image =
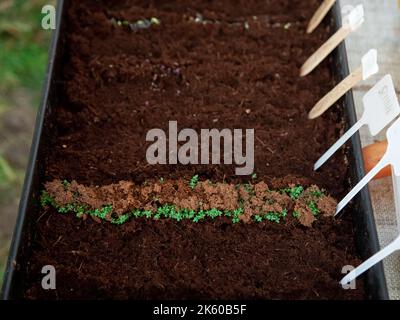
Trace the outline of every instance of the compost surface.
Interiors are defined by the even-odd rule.
[[[73,181],[88,186],[103,186],[122,181],[143,184],[150,179],[176,180],[189,179],[195,174],[215,182],[243,183],[251,178],[235,176],[233,165],[203,165],[199,166],[165,165],[150,166],[146,160],[146,133],[153,128],[167,129],[169,120],[177,121],[179,128],[255,129],[255,171],[258,179],[272,188],[283,188],[289,185],[318,186],[337,200],[347,192],[347,163],[341,151],[318,172],[313,172],[313,163],[339,136],[343,129],[342,110],[335,108],[316,121],[307,120],[307,112],[334,84],[329,59],[307,78],[299,78],[299,67],[332,33],[325,24],[310,36],[305,33],[307,22],[320,3],[316,0],[266,1],[86,1],[67,1],[64,60],[62,74],[58,75],[59,100],[48,122],[56,124],[48,131],[43,183],[56,179]],[[59,213],[48,207],[31,213],[35,230],[25,270],[25,297],[57,299],[96,298],[185,299],[194,298],[217,299],[359,299],[365,296],[360,282],[357,290],[343,290],[339,285],[343,265],[359,265],[354,244],[354,231],[350,216],[339,220],[321,216],[310,228],[295,224],[264,222],[259,224],[233,223],[226,219],[198,223],[161,220],[135,219],[119,226]],[[41,267],[51,264],[57,269],[57,290],[47,292],[41,288]],[[142,29],[132,28],[145,20],[159,22]]]

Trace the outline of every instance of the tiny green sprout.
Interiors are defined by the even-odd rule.
[[[75,207],[71,204],[67,204],[67,205],[63,207],[59,207],[58,210],[59,213],[68,213],[74,211],[75,211],[74,208]]]
[[[251,177],[253,181],[254,180],[257,179],[257,174],[255,173],[253,173]]]
[[[51,206],[55,208],[59,207],[58,206],[55,201],[54,198],[49,195],[50,194],[45,191],[42,191],[40,199],[40,203],[42,207]]]
[[[141,216],[141,210],[133,210],[131,213],[134,218],[140,218]]]
[[[197,186],[199,180],[199,176],[198,175],[194,175],[191,179],[189,183],[190,188],[193,189]]]
[[[264,220],[263,219],[260,215],[255,215],[254,217],[254,221],[260,223]]]
[[[116,219],[112,219],[111,223],[119,225],[121,225],[125,223],[129,220],[130,216],[129,214],[125,214],[120,216]]]
[[[76,212],[76,216],[77,218],[81,218],[85,213],[85,208],[82,206],[77,206],[74,211]]]
[[[115,24],[120,27],[130,27],[130,29],[134,31],[138,31],[140,29],[146,29],[153,25],[160,25],[161,21],[157,18],[156,17],[152,17],[149,21],[148,19],[139,20],[135,22],[131,22],[127,20],[120,20],[113,18],[111,20],[112,23]]]
[[[290,197],[293,200],[297,200],[303,192],[304,190],[305,189],[301,186],[297,186],[295,187],[283,189],[283,192],[287,193]]]
[[[295,218],[299,218],[300,217],[300,213],[297,211],[293,211],[293,217]]]
[[[142,212],[142,216],[146,218],[151,218],[153,214],[152,211],[146,210]]]
[[[89,211],[89,214],[95,217],[99,218],[103,220],[106,219],[107,215],[111,213],[113,209],[111,205],[107,205],[99,209],[95,209],[91,211]]]
[[[234,210],[234,214],[235,216],[239,216],[239,215],[243,214],[243,208],[241,207],[239,208]]]
[[[318,207],[314,201],[310,201],[308,204],[308,206],[314,216],[316,216],[320,213],[320,209],[319,211]]]
[[[195,216],[195,212],[194,210],[184,209],[182,211],[182,215],[184,219],[187,219],[192,220]]]
[[[244,184],[243,187],[246,193],[250,194],[251,195],[253,191],[251,185],[249,184]]]
[[[161,217],[162,216],[158,213],[156,213],[153,217],[154,220],[159,220]]]
[[[240,208],[234,210],[232,216],[232,222],[234,223],[238,223],[240,220],[239,216],[243,213],[243,208],[240,207]]]
[[[317,198],[322,198],[320,197],[324,196],[324,192],[320,190],[316,190],[318,191],[313,191],[312,194],[312,196],[315,196]]]
[[[160,23],[161,23],[159,19],[155,17],[152,17],[150,21],[152,25],[153,24],[156,25],[160,25]]]
[[[233,213],[231,211],[227,210],[224,211],[224,216],[229,218],[232,217]]]
[[[281,220],[280,214],[275,212],[269,212],[269,213],[265,215],[265,219],[269,221],[278,223],[279,224]]]
[[[68,189],[70,186],[70,182],[66,181],[68,180],[63,180],[62,184],[65,190],[69,190]]]
[[[159,181],[162,185],[165,181],[163,177],[162,176],[159,180]]]
[[[222,215],[222,212],[214,208],[206,212],[206,215],[209,217],[214,220],[216,218]]]
[[[108,214],[112,213],[113,209],[112,205],[107,205],[105,206],[101,209],[103,213],[107,215]]]
[[[206,213],[202,210],[200,210],[193,219],[193,222],[197,223],[198,222],[206,217]]]

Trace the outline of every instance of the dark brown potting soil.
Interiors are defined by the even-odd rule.
[[[318,172],[313,172],[313,163],[338,137],[343,129],[342,111],[335,108],[316,121],[307,120],[307,112],[334,84],[328,59],[309,76],[299,79],[299,68],[312,52],[328,38],[331,30],[322,25],[312,36],[305,33],[307,23],[321,1],[314,0],[257,1],[253,0],[187,1],[115,1],[75,0],[66,2],[65,64],[58,83],[64,84],[52,118],[56,125],[49,135],[44,182],[65,179],[89,186],[102,186],[127,180],[140,185],[150,179],[188,179],[195,174],[213,181],[246,182],[251,178],[234,176],[234,165],[210,165],[196,166],[168,165],[150,166],[146,160],[146,132],[153,128],[167,129],[169,120],[177,120],[179,128],[231,128],[255,128],[255,170],[258,178],[273,188],[282,188],[291,184],[318,185],[338,200],[347,190],[347,164],[341,151]],[[25,265],[25,298],[108,298],[179,299],[198,298],[233,299],[237,298],[286,299],[359,299],[364,297],[362,284],[355,290],[343,290],[339,285],[343,265],[359,265],[354,244],[351,218],[334,221],[331,217],[322,217],[310,228],[266,222],[259,224],[232,223],[224,220],[198,223],[139,219],[117,226],[60,214],[50,207],[31,214],[36,223],[29,263]],[[57,269],[57,291],[41,290],[41,267],[50,264]],[[134,22],[155,17],[161,22],[142,30],[133,30],[116,20]]]

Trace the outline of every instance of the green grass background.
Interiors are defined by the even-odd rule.
[[[1,285],[10,242],[11,235],[17,213],[20,193],[22,186],[36,112],[40,98],[42,85],[47,63],[47,56],[51,31],[43,30],[41,26],[42,15],[41,10],[44,5],[53,4],[57,1],[47,0],[0,0],[0,7],[0,285]]]

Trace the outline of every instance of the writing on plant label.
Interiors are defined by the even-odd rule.
[[[318,169],[345,143],[363,126],[367,125],[371,135],[375,136],[394,120],[400,113],[400,106],[396,95],[392,78],[390,75],[387,75],[375,85],[363,98],[364,112],[360,120],[349,129],[314,165],[314,170]]]
[[[224,164],[229,165],[236,164],[235,171],[236,175],[251,175],[254,170],[254,129],[236,129],[232,130],[228,129],[201,129],[199,134],[193,129],[185,128],[178,132],[177,121],[169,121],[168,136],[164,130],[155,128],[147,132],[146,139],[147,142],[154,142],[148,148],[146,152],[146,158],[149,164],[154,165],[159,164],[163,165],[168,164],[198,165],[199,164],[206,165],[211,164],[215,165]],[[178,147],[179,143],[183,144]]]
[[[54,266],[50,265],[47,265],[42,268],[41,273],[45,275],[42,279],[41,283],[42,289],[47,290],[55,290],[56,288],[56,270]]]
[[[386,75],[383,79],[376,84],[363,98],[363,103],[365,111],[371,114],[370,121],[367,122],[371,134],[375,136],[377,134],[399,114],[399,105],[392,78],[390,75]],[[375,110],[379,109],[382,111],[378,114]]]
[[[41,25],[44,30],[55,30],[56,28],[56,8],[52,5],[45,5],[44,7],[43,5],[41,12],[44,16],[43,16]]]

